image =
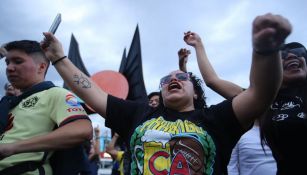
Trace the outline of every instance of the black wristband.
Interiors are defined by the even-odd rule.
[[[60,61],[68,57],[66,56],[64,56],[60,58],[53,62],[52,61],[52,65],[54,65]]]
[[[254,52],[260,55],[266,56],[271,55],[278,52],[280,49],[279,48],[277,49],[264,50],[258,51],[260,50],[255,50],[254,48]]]
[[[284,46],[284,44],[282,44],[278,47],[269,49],[260,50],[254,49],[254,52],[260,55],[266,56],[276,53],[281,50]]]

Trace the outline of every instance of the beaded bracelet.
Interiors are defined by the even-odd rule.
[[[60,58],[53,62],[52,61],[52,65],[54,65],[60,61],[68,57],[66,56],[64,56]]]

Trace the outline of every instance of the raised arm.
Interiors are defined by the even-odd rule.
[[[237,95],[243,91],[243,89],[239,86],[233,83],[219,78],[209,61],[203,44],[198,34],[188,31],[190,32],[184,33],[184,41],[189,45],[194,47],[196,52],[197,60],[200,71],[205,82],[207,86],[220,95],[227,99],[231,98]]]
[[[115,145],[119,137],[120,136],[116,133],[115,132],[111,140],[111,141],[106,147],[106,152],[110,154],[113,159],[116,160],[118,151],[115,147]]]
[[[59,59],[64,57],[64,52],[61,44],[53,34],[48,32],[44,32],[45,40],[41,44],[44,50],[47,57],[54,65],[54,66],[61,76],[65,82],[72,90],[75,93],[100,115],[105,118],[106,116],[107,97],[107,93],[103,91],[87,76],[74,65],[70,60],[66,58],[59,60]]]
[[[291,33],[292,27],[288,20],[278,15],[267,14],[262,16],[258,16],[254,21],[252,27],[252,42],[253,46],[252,61],[250,76],[250,84],[249,88],[241,93],[233,99],[232,105],[235,113],[239,121],[243,127],[248,128],[255,119],[255,116],[259,116],[266,111],[274,99],[280,87],[282,79],[282,67],[279,49],[284,42],[287,36]]]
[[[184,72],[187,72],[186,64],[187,64],[189,53],[190,55],[190,50],[184,49],[186,48],[182,48],[178,51],[179,63],[179,69]]]
[[[100,150],[100,131],[99,127],[95,127],[94,130],[94,138],[92,143],[93,145],[91,146],[91,150],[89,154],[89,160],[93,160],[96,156],[97,157],[99,158]]]

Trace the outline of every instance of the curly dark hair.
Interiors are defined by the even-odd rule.
[[[195,109],[200,109],[207,108],[205,93],[203,86],[203,81],[191,72],[188,72],[190,76],[191,81],[193,84],[195,93],[197,94],[197,99],[194,99],[194,105]]]

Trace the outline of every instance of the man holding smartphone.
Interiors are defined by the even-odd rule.
[[[19,174],[26,173],[30,175],[44,174],[49,175],[53,174],[49,163],[49,159],[54,150],[70,148],[80,144],[92,138],[92,125],[87,115],[72,93],[62,88],[53,86],[53,83],[44,80],[49,64],[47,59],[38,42],[26,40],[21,41],[15,41],[8,43],[5,47],[7,52],[5,60],[6,64],[6,74],[9,81],[13,86],[21,90],[22,94],[16,98],[9,100],[2,99],[0,105],[0,117],[10,117],[11,123],[4,133],[0,137],[0,175],[5,174]],[[7,113],[3,114],[5,105],[9,106]]]

